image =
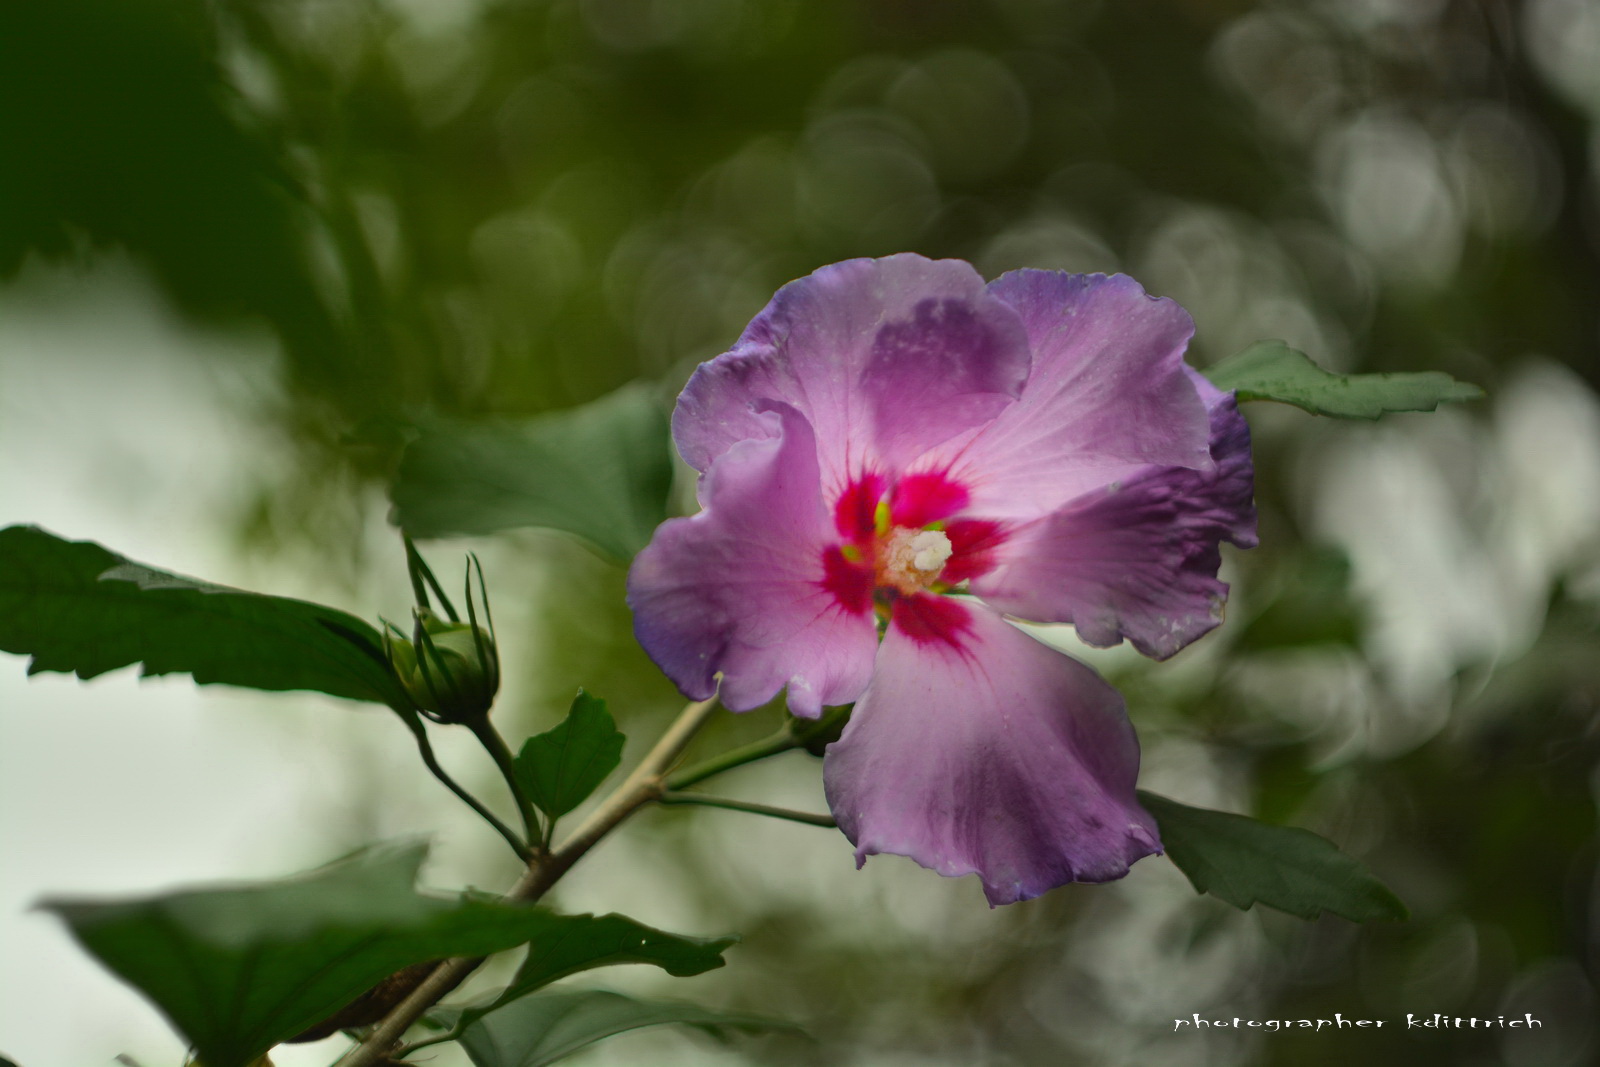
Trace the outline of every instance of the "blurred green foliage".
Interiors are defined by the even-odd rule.
[[[412,418],[558,411],[644,377],[667,395],[730,340],[779,284],[829,261],[906,250],[971,259],[989,276],[1019,266],[1127,271],[1195,313],[1197,364],[1276,336],[1340,371],[1445,371],[1499,393],[1530,355],[1563,364],[1569,394],[1600,385],[1599,8],[1592,0],[1264,3],[1241,0],[462,0],[20,0],[0,7],[0,276],[34,259],[80,262],[111,246],[131,251],[183,310],[204,321],[267,326],[281,343],[295,476],[263,493],[255,533],[316,540],[352,503],[350,485],[389,477]],[[1343,516],[1320,495],[1354,440],[1428,458],[1431,486],[1465,522],[1463,558],[1487,574],[1517,480],[1478,484],[1501,429],[1444,416],[1412,416],[1388,437],[1255,412],[1263,548],[1235,558],[1235,619],[1194,651],[1161,668],[1106,661],[1127,696],[1159,789],[1319,830],[1368,862],[1412,906],[1412,922],[1384,928],[1241,914],[1136,874],[1118,889],[1066,890],[977,921],[905,904],[916,933],[841,925],[826,901],[762,893],[758,876],[717,859],[680,811],[661,814],[657,867],[711,865],[720,882],[685,880],[680,890],[747,936],[724,992],[729,1006],[801,1019],[823,1042],[770,1048],[773,1063],[1216,1064],[1586,1064],[1598,1046],[1595,791],[1600,693],[1594,545],[1580,542],[1487,577],[1512,591],[1473,613],[1525,602],[1532,629],[1486,648],[1457,642],[1432,676],[1395,666],[1409,631],[1385,623],[1385,582],[1367,555],[1326,545],[1332,530],[1379,529],[1383,515]],[[546,568],[535,704],[547,724],[580,683],[605,691],[631,735],[676,698],[632,643],[619,571],[563,541],[518,542]],[[1359,1042],[1302,1033],[1167,1032],[1191,1012],[1264,1018],[1535,1013],[1543,1031],[1364,1032]],[[761,713],[721,726],[729,739],[765,732]]]

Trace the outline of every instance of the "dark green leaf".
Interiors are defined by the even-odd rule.
[[[625,736],[617,730],[604,701],[580,690],[565,720],[553,729],[528,739],[515,761],[515,769],[522,787],[532,802],[553,820],[571,811],[586,798],[620,763]]]
[[[739,940],[733,936],[705,939],[679,936],[657,930],[616,914],[601,916],[568,916],[566,924],[529,945],[528,954],[510,985],[486,1007],[468,1009],[462,1016],[470,1022],[563,977],[586,970],[612,965],[638,963],[658,966],[673,976],[692,976],[724,965],[722,953]]]
[[[1358,922],[1377,920],[1403,920],[1409,916],[1404,904],[1356,860],[1340,851],[1332,842],[1308,830],[1270,825],[1244,816],[1191,807],[1141,790],[1138,799],[1157,821],[1167,854],[1200,893],[1210,893],[1243,910],[1258,902],[1310,920],[1327,910]]]
[[[616,914],[600,916],[567,916],[562,924],[529,945],[527,956],[510,984],[495,997],[479,1006],[438,1012],[435,1017],[453,1027],[463,1027],[557,980],[582,971],[619,964],[652,964],[677,977],[696,975],[725,965],[721,954],[738,941],[736,936],[703,939],[670,934]]]
[[[0,1067],[18,1067],[13,1061],[3,1056],[0,1056]]]
[[[1339,375],[1323,370],[1304,355],[1278,340],[1261,341],[1209,368],[1204,374],[1220,389],[1235,392],[1240,401],[1265,400],[1290,404],[1314,414],[1345,418],[1375,419],[1388,412],[1432,411],[1442,402],[1475,400],[1484,396],[1482,389],[1439,372]]]
[[[69,542],[38,528],[17,526],[0,530],[0,650],[33,656],[28,673],[47,671],[73,672],[85,679],[134,663],[143,663],[143,676],[187,672],[200,684],[221,683],[267,690],[310,690],[402,708],[409,707],[384,658],[378,634],[366,622],[340,611],[307,602],[232,589],[166,573],[130,561],[92,542]]]
[[[206,1067],[242,1067],[277,1043],[328,1017],[387,976],[414,964],[444,957],[486,955],[530,942],[566,972],[582,968],[585,947],[592,958],[609,951],[613,962],[623,962],[625,936],[632,936],[631,960],[660,964],[672,973],[696,973],[719,965],[727,940],[680,939],[615,917],[567,916],[477,896],[450,898],[417,893],[413,885],[424,851],[422,846],[375,848],[293,880],[185,891],[136,900],[107,902],[57,901],[44,905],[64,918],[86,950],[152,1000],[193,1044]]]
[[[323,297],[308,263],[303,196],[285,157],[261,123],[247,119],[216,55],[221,43],[204,5],[191,2],[129,3],[124,0],[77,0],[59,4],[0,4],[0,139],[8,159],[27,159],[28,167],[9,166],[0,178],[0,275],[11,277],[35,256],[73,263],[86,247],[124,247],[184,309],[231,321],[242,313],[266,315],[290,349],[289,359],[322,357],[315,369],[326,378],[331,358],[351,358],[331,348]]]
[[[616,561],[626,561],[648,542],[658,524],[665,519],[672,476],[667,418],[647,388],[636,383],[581,407],[520,421],[427,423],[406,451],[392,490],[393,521],[417,538],[486,534],[517,527],[547,527],[579,535]]]
[[[671,1024],[689,1025],[723,1040],[732,1031],[748,1032],[797,1031],[791,1024],[759,1016],[712,1011],[690,1004],[657,1000],[640,1000],[605,991],[548,993],[521,999],[470,1024],[459,1040],[476,1067],[538,1067],[554,1063],[606,1037],[643,1027]]]

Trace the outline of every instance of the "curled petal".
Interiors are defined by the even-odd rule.
[[[1221,622],[1228,586],[1217,579],[1222,539],[1247,548],[1256,544],[1249,429],[1233,398],[1192,374],[1210,412],[1212,470],[1148,466],[1121,485],[1087,494],[1021,531],[1000,548],[1001,562],[990,572],[973,580],[972,591],[998,610],[1035,621],[1073,623],[1084,642],[1105,648],[1127,638],[1141,653],[1164,660]]]
[[[828,801],[840,826],[857,848],[858,865],[873,853],[901,854],[948,877],[978,873],[991,906],[1028,899],[1071,881],[1102,882],[1123,876],[1133,861],[1161,850],[1155,823],[1135,802],[1139,748],[1119,695],[1089,668],[1035,641],[979,604],[948,601],[968,615],[958,643],[923,640],[892,624],[879,651],[877,670],[840,740],[828,748],[824,768]]]
[[[987,292],[981,277],[967,263],[904,254],[876,260],[858,259],[832,265],[783,287],[749,326],[734,349],[700,366],[682,393],[674,417],[674,437],[685,460],[701,471],[737,441],[770,436],[772,430],[755,408],[762,399],[788,404],[803,414],[815,430],[826,497],[836,500],[850,479],[870,470],[896,470],[930,447],[991,419],[1020,394],[1030,364],[1025,334],[1017,314]]]
[[[943,470],[972,489],[971,513],[991,518],[1019,520],[1038,517],[1085,493],[1127,477],[1149,465],[1210,468],[1206,411],[1181,356],[1194,329],[1190,315],[1172,300],[1152,298],[1129,276],[1075,275],[1056,271],[1022,270],[1006,274],[989,285],[989,291],[1021,315],[1032,351],[1032,370],[1021,399],[1001,412],[991,424],[935,448],[914,467]]]
[[[763,436],[733,445],[712,464],[701,483],[702,513],[668,521],[635,560],[628,578],[628,601],[635,614],[635,634],[647,653],[690,699],[706,699],[717,690],[716,674],[722,672],[721,700],[738,712],[761,705],[787,684],[789,705],[796,714],[815,718],[824,705],[850,703],[865,689],[871,674],[877,639],[869,603],[849,605],[831,590],[824,557],[832,537],[832,520],[822,502],[814,436],[808,421],[792,408],[776,404],[760,416],[771,424]]]

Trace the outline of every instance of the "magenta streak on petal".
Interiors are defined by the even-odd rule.
[[[1217,578],[1222,539],[1247,547],[1255,544],[1249,430],[1232,397],[1203,382],[1198,383],[1210,407],[1214,468],[1208,471],[1177,467],[1146,467],[1118,488],[1085,495],[1018,533],[998,554],[999,566],[972,581],[972,591],[998,610],[1036,621],[1073,623],[1084,642],[1104,648],[1126,638],[1142,653],[1162,660],[1221,623],[1228,587]]]
[[[895,486],[891,507],[891,521],[895,526],[910,527],[923,527],[935,522],[948,519],[962,510],[971,498],[966,487],[948,477],[944,472],[930,471],[902,477]]]
[[[852,480],[846,487],[834,507],[834,522],[839,535],[857,544],[869,542],[875,535],[875,511],[886,490],[886,480],[875,473],[867,473]]]
[[[872,684],[858,702],[844,736],[827,750],[824,771],[828,802],[841,828],[857,847],[858,864],[877,852],[903,855],[948,877],[979,873],[990,905],[1026,900],[1070,881],[1101,882],[1121,877],[1138,858],[1161,851],[1155,823],[1135,802],[1139,749],[1119,695],[1088,667],[1038,643],[983,607],[973,605],[960,647],[913,638],[895,619],[882,643]]]
[[[738,443],[719,456],[701,481],[702,513],[666,522],[635,560],[628,577],[628,601],[634,612],[636,637],[653,660],[691,699],[705,699],[717,690],[717,672],[722,672],[721,701],[735,711],[759,707],[787,685],[790,710],[814,718],[823,706],[853,702],[870,680],[877,640],[871,609],[849,610],[827,586],[823,551],[835,540],[831,519],[822,501],[813,433],[805,418],[792,408],[777,405],[764,417],[772,423],[766,436]]]
[[[832,595],[846,612],[859,614],[871,609],[875,582],[873,567],[867,563],[850,561],[844,555],[841,546],[831,545],[823,553],[824,576],[822,580],[823,588]]]
[[[926,593],[917,593],[907,596],[896,596],[892,608],[892,623],[911,640],[922,645],[942,645],[961,650],[964,636],[971,628],[971,608],[947,597]]]
[[[962,519],[949,522],[944,531],[952,543],[952,554],[941,575],[941,580],[952,585],[987,573],[998,564],[1000,550],[1009,537],[1007,528],[1001,523],[979,519]]]

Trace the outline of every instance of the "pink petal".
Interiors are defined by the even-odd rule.
[[[873,471],[895,472],[920,453],[972,427],[988,422],[1019,395],[1030,365],[1024,331],[1016,313],[988,293],[980,276],[967,263],[905,254],[877,260],[858,259],[827,266],[782,288],[729,352],[700,366],[682,393],[674,417],[674,435],[682,456],[701,471],[736,442],[772,434],[753,406],[763,399],[787,403],[806,416],[815,430],[826,499],[837,499],[851,479]]]
[[[1210,406],[1212,470],[1148,466],[1122,484],[1082,496],[1044,519],[1020,530],[996,552],[1000,562],[992,571],[972,580],[971,590],[997,610],[1038,622],[1072,622],[1085,643],[1105,647],[1127,638],[1142,653],[1163,660],[1221,623],[1228,586],[1217,579],[1221,539],[1248,548],[1256,543],[1249,430],[1231,394],[1221,393],[1195,373],[1196,387]]]
[[[840,827],[857,847],[858,864],[874,853],[901,854],[948,877],[979,873],[990,905],[1024,900],[1071,881],[1100,882],[1122,877],[1135,860],[1161,850],[1155,824],[1134,800],[1139,748],[1119,695],[1089,668],[1031,639],[982,605],[949,601],[968,615],[958,644],[920,639],[901,630],[898,615],[882,643],[872,684],[860,699],[841,739],[827,749],[824,769],[827,798]]]
[[[866,687],[871,674],[877,637],[869,601],[847,606],[829,587],[825,556],[834,539],[831,519],[822,502],[814,434],[804,417],[788,406],[774,405],[758,417],[768,424],[762,436],[733,445],[713,463],[701,482],[702,513],[662,524],[649,546],[636,557],[628,578],[628,601],[634,612],[636,637],[650,656],[690,699],[706,699],[717,690],[716,674],[722,671],[721,700],[736,712],[760,706],[787,684],[789,708],[796,714],[815,718],[824,705],[851,703]]]
[[[1032,371],[1020,401],[1000,412],[991,424],[938,447],[914,464],[916,470],[939,470],[972,489],[971,514],[995,519],[1027,519],[1046,514],[1087,491],[1103,487],[1151,464],[1209,469],[1206,413],[1181,357],[1194,328],[1188,313],[1172,300],[1150,298],[1136,281],[1123,275],[1075,275],[1052,271],[1022,270],[1006,274],[989,285],[990,292],[1020,313],[1032,350]]]

